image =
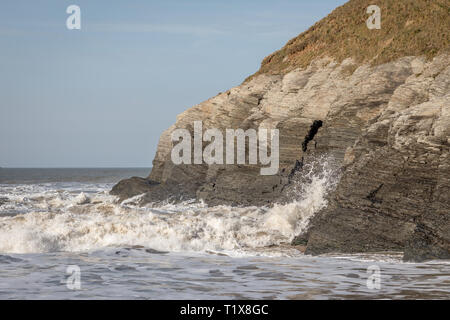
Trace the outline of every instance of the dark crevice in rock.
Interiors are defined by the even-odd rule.
[[[379,191],[383,186],[385,184],[381,183],[376,189],[372,191],[367,195],[366,199],[370,200],[373,203],[371,204],[378,203],[382,203],[382,199],[377,198],[376,196]]]
[[[302,144],[302,148],[303,152],[306,152],[307,151],[307,147],[309,142],[314,139],[314,136],[318,133],[320,126],[321,128],[323,124],[322,120],[315,120],[311,126],[309,131],[304,140]]]

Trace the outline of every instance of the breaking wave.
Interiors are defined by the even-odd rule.
[[[0,253],[37,253],[63,251],[78,252],[94,250],[106,247],[143,246],[162,251],[181,252],[225,252],[231,254],[254,252],[261,248],[289,243],[292,239],[306,228],[310,218],[327,204],[326,196],[335,186],[338,180],[335,168],[330,159],[321,158],[307,166],[297,176],[291,190],[295,200],[287,204],[277,204],[272,207],[239,207],[221,206],[209,207],[202,203],[190,201],[179,204],[171,204],[139,206],[139,196],[119,203],[116,198],[108,194],[109,185],[81,185],[59,188],[51,184],[41,185],[0,185],[0,198],[7,199],[0,207]]]

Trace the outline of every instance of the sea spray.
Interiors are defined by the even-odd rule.
[[[309,220],[315,213],[326,205],[326,195],[336,184],[337,176],[331,160],[324,157],[305,165],[302,170],[295,176],[290,190],[293,201],[286,204],[276,204],[272,207],[243,207],[219,206],[210,207],[200,202],[186,202],[178,204],[148,205],[144,207],[139,205],[139,196],[121,203],[101,189],[91,189],[89,196],[79,190],[52,190],[52,186],[19,189],[14,196],[12,191],[4,195],[14,199],[16,206],[28,208],[29,212],[8,216],[0,216],[0,253],[32,253],[62,251],[78,252],[95,250],[107,247],[141,246],[161,251],[182,252],[225,252],[229,254],[252,254],[265,247],[289,243],[293,238],[307,226]]]
[[[340,178],[340,172],[339,167],[334,158],[326,155],[323,155],[315,158],[307,159],[301,169],[292,177],[291,184],[286,192],[288,198],[293,200],[286,204],[275,204],[269,211],[265,222],[265,226],[279,232],[290,241],[297,235],[306,230],[310,220],[316,213],[327,205],[327,197],[331,191],[335,189]]]

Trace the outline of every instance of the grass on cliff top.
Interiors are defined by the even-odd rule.
[[[246,79],[246,81],[257,75],[266,73],[275,74],[282,74],[297,68],[303,68],[309,65],[312,60],[326,56],[335,58],[339,62],[350,57],[354,58],[358,64],[367,63],[374,65],[385,63],[404,56],[417,56],[424,55],[429,59],[440,53],[449,50],[450,36],[450,0],[351,0],[345,4],[337,8],[329,15],[289,42],[280,50],[270,55],[264,59],[258,72]],[[366,22],[370,15],[366,13],[367,7],[372,4],[377,4],[381,10],[381,29],[368,30]]]

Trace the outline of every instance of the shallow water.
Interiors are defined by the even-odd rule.
[[[387,299],[450,299],[450,264],[439,262],[423,264],[406,264],[395,261],[394,257],[378,256],[362,259],[358,257],[316,257],[302,256],[277,258],[259,256],[233,257],[200,253],[156,253],[152,250],[125,248],[109,248],[96,251],[81,253],[53,253],[0,256],[1,269],[0,274],[0,299],[200,299]],[[380,289],[368,289],[367,284],[368,275],[367,268],[374,265],[379,266],[381,272]],[[66,286],[70,275],[66,268],[71,265],[77,265],[80,269],[80,290],[71,290]]]
[[[7,173],[1,168],[0,175],[0,299],[260,299],[378,299],[395,298],[418,299],[450,299],[450,263],[439,261],[419,264],[401,263],[401,254],[390,254],[310,257],[287,245],[297,233],[303,229],[311,216],[326,204],[325,196],[332,184],[328,175],[315,176],[301,189],[304,196],[286,205],[279,205],[272,208],[232,208],[227,206],[209,207],[201,203],[187,202],[177,205],[168,204],[143,206],[139,204],[139,197],[120,203],[107,192],[121,176],[145,176],[149,170],[106,171],[102,170],[59,172],[37,170],[30,175]],[[379,289],[372,284],[375,276],[369,270],[379,270]]]

